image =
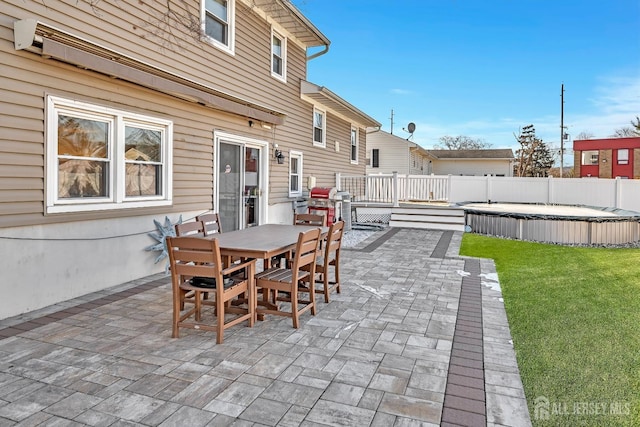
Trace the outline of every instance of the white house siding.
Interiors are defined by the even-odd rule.
[[[433,163],[433,173],[437,175],[459,175],[480,176],[489,174],[494,175],[513,176],[511,162],[508,160],[479,159],[439,159]]]
[[[366,168],[366,174],[387,174],[395,172],[406,174],[410,169],[410,154],[408,148],[408,144],[406,140],[384,132],[372,132],[367,134],[366,144],[367,146],[367,157],[370,161]],[[379,149],[379,168],[372,167],[372,149]]]

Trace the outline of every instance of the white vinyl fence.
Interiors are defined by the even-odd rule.
[[[346,176],[336,173],[336,185],[339,191],[349,192],[352,203],[363,204],[398,206],[400,202],[432,202],[437,201],[453,203],[470,202],[522,203],[561,205],[577,205],[623,209],[640,213],[640,180],[587,178],[534,178],[479,176],[467,176],[403,175],[395,173],[364,176]]]

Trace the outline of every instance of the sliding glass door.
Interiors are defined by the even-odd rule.
[[[266,143],[232,136],[220,136],[217,140],[217,151],[218,155],[217,168],[218,207],[223,231],[230,231],[258,225],[264,222],[265,214],[265,169],[263,152],[266,151]]]

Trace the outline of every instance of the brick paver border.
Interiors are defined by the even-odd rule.
[[[69,307],[20,323],[0,329],[0,340],[14,336],[34,329],[47,324],[96,308],[103,306],[146,291],[167,283],[167,278],[161,278],[137,286],[107,295],[101,297],[93,300]]]
[[[444,401],[441,426],[452,426],[456,425],[481,426],[486,425],[486,409],[483,342],[482,311],[482,298],[479,260],[465,260],[465,272],[470,274],[462,278],[461,290],[456,324],[454,334]]]

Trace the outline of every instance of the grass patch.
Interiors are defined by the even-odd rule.
[[[640,426],[640,249],[617,249],[572,247],[508,240],[465,233],[461,247],[461,255],[494,259],[496,265],[522,380],[532,421],[535,426],[600,426],[605,425]],[[536,399],[540,397],[548,398],[550,415],[548,420],[535,419]],[[624,415],[611,415],[618,408]]]

